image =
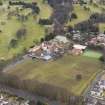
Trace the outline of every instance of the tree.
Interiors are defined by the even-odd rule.
[[[38,6],[34,8],[32,12],[33,13],[39,14],[40,12],[40,10]]]
[[[83,4],[85,4],[84,0],[79,0],[81,6],[83,6]]]
[[[28,52],[27,49],[28,48],[23,48],[23,52],[22,50],[23,54],[26,54]]]
[[[99,58],[101,62],[105,62],[104,56],[102,56]]]
[[[34,39],[33,42],[33,43],[38,44],[39,44],[39,40]]]
[[[78,18],[76,14],[74,13],[71,14],[71,19],[77,19]]]
[[[79,31],[90,33],[88,32],[98,33],[99,32],[99,28],[98,24],[95,24],[97,23],[92,20],[90,19],[86,21],[84,21],[75,25],[75,29],[77,30],[81,30]]]
[[[43,102],[39,101],[38,101],[36,105],[48,105]]]
[[[41,43],[44,42],[44,38],[41,38],[40,41]]]
[[[0,0],[0,5],[4,5],[3,4],[2,0]]]
[[[0,60],[0,71],[4,68],[6,64],[5,60]]]
[[[90,0],[90,4],[93,4],[93,0]]]
[[[66,35],[67,39],[72,39],[73,37],[74,36],[70,33],[67,33]]]
[[[51,34],[46,35],[44,40],[47,41],[52,40],[50,39],[54,39],[55,35],[53,33],[49,33]]]
[[[76,77],[77,80],[81,80],[82,79],[82,75],[81,74],[77,74]]]
[[[11,39],[10,43],[10,47],[16,48],[14,47],[16,47],[18,42],[17,39]]]
[[[89,11],[90,11],[90,8],[86,6],[84,6],[84,10]]]
[[[52,25],[53,22],[51,20],[47,19],[39,19],[39,24],[44,25]]]
[[[25,38],[27,31],[25,28],[22,28],[18,30],[16,34],[17,39],[20,39]]]
[[[103,46],[103,54],[100,58],[101,61],[104,62],[105,62],[105,46]]]
[[[97,3],[93,3],[94,7],[98,8],[98,4]]]
[[[28,16],[20,15],[18,15],[18,20],[22,22],[24,22],[28,20]]]
[[[72,26],[68,26],[68,32],[72,33],[71,32],[73,31],[73,27]]]
[[[42,3],[44,4],[48,2],[48,0],[43,0]]]
[[[56,35],[59,34],[64,34],[64,24],[67,23],[71,16],[70,15],[71,11],[73,10],[72,1],[73,0],[48,0],[48,4],[52,6],[54,9],[53,13],[52,14],[51,19],[53,22],[53,30],[54,28],[53,33],[55,33]]]

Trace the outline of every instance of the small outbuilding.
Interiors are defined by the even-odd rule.
[[[55,37],[55,41],[56,40],[59,42],[68,43],[69,41],[65,36],[61,36],[59,35]]]
[[[82,54],[84,50],[85,50],[87,46],[82,45],[78,44],[74,44],[73,47],[72,54],[74,55],[78,55]]]
[[[74,44],[76,45],[73,45],[73,48],[80,50],[85,50],[87,46],[82,45],[78,44]]]

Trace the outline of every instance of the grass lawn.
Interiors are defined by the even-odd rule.
[[[89,11],[85,11],[83,7],[82,8],[79,4],[75,4],[77,5],[74,5],[74,11],[72,12],[76,13],[76,14],[78,18],[71,21],[71,23],[69,20],[68,25],[72,25],[73,26],[78,23],[79,23],[88,19],[90,15]]]
[[[37,2],[40,9],[40,12],[39,17],[42,18],[46,18],[50,17],[52,13],[52,9],[47,3],[43,3],[43,0],[24,0],[27,2]],[[20,1],[25,1],[23,0],[17,0]]]
[[[31,18],[33,17],[30,17],[27,22],[23,23],[25,24],[25,28],[27,29],[27,34],[25,39],[23,40],[18,41],[18,46],[16,48],[12,48],[8,50],[9,43],[11,39],[16,37],[16,35],[15,35],[17,30],[21,28],[23,28],[23,26],[20,22],[15,19],[9,20],[5,25],[1,27],[3,32],[1,33],[0,34],[0,50],[1,48],[0,53],[0,57],[7,58],[9,59],[10,58],[19,53],[21,53],[24,48],[28,48],[32,45],[34,44],[33,41],[38,40],[41,38],[39,37],[43,37],[45,33],[44,32],[44,27],[41,26],[36,23],[34,19]]]
[[[30,16],[26,22],[24,22],[24,27],[23,24],[16,19],[16,17],[13,17],[9,20],[7,20],[7,15],[9,11],[10,10],[4,11],[3,12],[0,8],[0,30],[2,30],[2,32],[0,34],[0,58],[9,59],[18,54],[22,52],[24,48],[30,49],[28,48],[34,44],[33,40],[34,41],[36,41],[41,40],[39,39],[45,35],[45,27],[38,24],[37,21],[38,18],[49,18],[52,12],[51,8],[49,8],[51,7],[47,5],[49,4],[44,4],[43,5],[42,0],[36,0],[36,3],[37,1],[40,8],[40,10],[41,10],[39,15],[35,17],[37,18],[35,19],[34,20],[33,16]],[[16,38],[16,33],[18,29],[25,27],[27,30],[27,34],[25,39],[23,40],[18,41],[18,44],[16,48],[12,48],[8,50],[9,44],[11,40],[11,39]],[[1,22],[5,22],[5,25],[1,25]],[[27,0],[27,2],[32,2],[31,0]],[[11,10],[16,8],[12,7],[11,6]],[[27,11],[26,9],[25,12]]]
[[[102,34],[105,30],[105,23],[100,23],[99,26],[100,32],[102,32]]]
[[[65,55],[65,56],[55,61],[50,61],[48,62],[36,60],[28,60],[23,62],[23,63],[15,65],[15,67],[11,68],[5,72],[14,75],[16,75],[20,78],[24,80],[30,79],[37,80],[43,83],[44,83],[53,84],[51,85],[62,87],[66,89],[70,92],[72,92],[76,95],[78,95],[82,94],[83,90],[87,88],[87,87],[90,83],[95,77],[97,73],[101,71],[101,66],[100,62],[96,59],[92,58],[91,59],[87,57],[81,56],[77,56]],[[82,75],[82,79],[81,80],[77,80],[76,77],[77,74],[81,74]]]
[[[86,20],[89,19],[90,15],[94,13],[101,13],[102,11],[103,6],[102,5],[98,5],[98,7],[96,7],[93,5],[87,5],[89,4],[85,5],[90,8],[90,11],[85,10],[84,7],[79,5],[80,4],[76,4],[74,5],[74,9],[73,13],[76,13],[78,18],[71,21],[72,22],[69,21],[67,25],[69,25],[74,26],[74,25]]]
[[[90,50],[86,50],[83,55],[84,56],[91,57],[92,58],[96,58],[98,59],[103,55],[99,52],[98,52]]]
[[[37,1],[39,0],[36,1],[40,2],[39,1],[41,2],[38,4],[40,8],[41,11],[40,12],[39,17],[42,18],[46,18],[44,19],[49,18],[50,18],[51,15],[53,11],[51,7],[47,4],[45,3],[43,4],[42,0]]]

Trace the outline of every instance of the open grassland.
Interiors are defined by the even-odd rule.
[[[43,37],[45,34],[45,27],[38,24],[37,20],[40,18],[49,18],[52,12],[52,11],[49,5],[48,4],[44,4],[43,5],[42,0],[35,0],[38,4],[40,8],[40,13],[37,17],[36,15],[33,19],[33,16],[29,16],[28,20],[27,21],[23,23],[19,21],[18,21],[16,17],[12,17],[11,19],[7,19],[7,15],[9,11],[13,10],[15,9],[14,5],[10,10],[3,11],[1,6],[0,10],[0,30],[2,30],[2,32],[0,32],[0,58],[9,59],[18,54],[22,52],[24,48],[25,49],[29,49],[29,47],[33,45],[35,41],[39,41],[41,37]],[[19,40],[18,43],[17,47],[15,48],[8,49],[10,41],[12,40],[10,39],[16,38],[16,32],[20,29],[22,28],[26,28],[27,30],[27,34],[25,39],[23,40]],[[28,2],[33,2],[30,0],[25,0]],[[3,25],[2,26],[1,22],[2,22],[6,23]],[[28,11],[26,10],[25,10],[26,12]],[[20,13],[22,12],[21,10]]]
[[[105,24],[104,23],[100,23],[99,26],[100,32],[102,32],[102,34],[105,30]]]
[[[6,25],[1,26],[2,32],[1,34],[0,32],[0,50],[1,48],[0,53],[0,57],[6,58],[10,58],[15,55],[19,53],[21,53],[21,52],[24,48],[28,48],[32,45],[34,44],[33,41],[38,40],[41,38],[39,37],[43,37],[44,33],[44,27],[41,26],[36,23],[35,20],[30,17],[27,22],[24,23],[24,26],[19,21],[15,19],[8,20],[5,24]],[[16,37],[16,32],[21,28],[22,28],[25,27],[27,30],[27,34],[25,39],[24,40],[20,40],[18,43],[18,46],[15,48],[8,49],[11,38],[12,39]]]
[[[72,92],[76,95],[80,95],[87,87],[94,78],[95,78],[96,74],[100,72],[101,70],[101,64],[97,59],[91,58],[91,59],[87,57],[81,56],[75,56],[65,55],[65,56],[60,59],[59,59],[55,61],[48,61],[48,62],[36,60],[27,60],[20,64],[18,64],[7,70],[6,73],[8,73],[12,75],[16,75],[17,76],[23,80],[37,80],[41,82],[42,83],[47,83],[56,86],[61,87],[66,89],[70,92]],[[81,80],[77,80],[75,76],[79,74],[83,75]]]
[[[73,20],[70,22],[69,20],[68,25],[72,25],[73,26],[78,23],[79,23],[88,19],[90,15],[89,11],[85,11],[83,7],[82,8],[79,4],[76,4],[75,6],[74,4],[74,8],[73,13],[76,13],[77,17],[78,18]]]
[[[98,5],[97,7],[93,5],[88,5],[88,4],[85,6],[91,10],[85,10],[83,6],[80,6],[80,4],[75,4],[74,7],[73,13],[74,13],[77,15],[77,19],[75,19],[71,21],[68,22],[68,25],[74,26],[74,25],[86,20],[89,19],[90,15],[94,13],[99,13],[103,12],[103,10],[105,7],[102,5]]]
[[[35,0],[37,1],[41,11],[40,12],[39,17],[42,18],[49,18],[51,15],[53,10],[52,9],[49,5],[45,3],[43,5],[43,0]]]
[[[39,19],[40,18],[49,18],[50,17],[52,13],[52,9],[48,4],[43,2],[45,0],[26,0],[25,1],[26,2],[30,2],[28,3],[33,2],[37,2],[40,9]],[[19,0],[17,1],[23,1],[25,0]]]

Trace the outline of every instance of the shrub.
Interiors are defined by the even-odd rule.
[[[76,14],[74,13],[72,13],[71,16],[72,19],[77,19],[78,18]]]
[[[77,80],[81,80],[82,79],[82,75],[81,74],[77,74],[76,77]]]
[[[0,5],[3,5],[2,1],[0,1]]]
[[[105,57],[103,56],[102,56],[98,59],[102,62],[105,62]]]
[[[10,43],[10,47],[15,48],[16,47],[18,42],[17,39],[11,39]]]
[[[44,25],[51,25],[52,23],[52,21],[48,19],[39,19],[39,24]]]
[[[19,39],[24,38],[26,36],[27,30],[24,28],[20,29],[19,29],[16,34],[16,37]]]

